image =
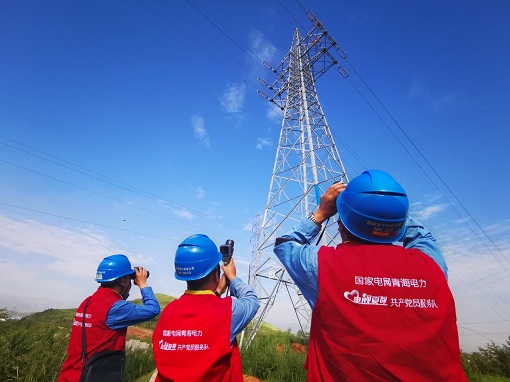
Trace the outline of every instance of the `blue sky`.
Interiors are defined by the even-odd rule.
[[[263,89],[257,78],[273,82],[273,74],[262,65],[263,59],[275,67],[289,50],[295,27],[304,35],[312,27],[303,9],[310,9],[349,56],[340,62],[350,74],[347,80],[332,69],[316,82],[319,98],[350,178],[371,167],[391,172],[408,191],[413,215],[421,219],[437,236],[450,269],[449,283],[456,299],[461,348],[470,351],[491,341],[502,344],[510,333],[510,204],[507,200],[510,128],[510,57],[508,53],[510,6],[506,1],[377,1],[203,1],[48,1],[1,2],[0,13],[0,260],[4,276],[0,305],[21,310],[74,307],[97,287],[93,280],[97,263],[110,253],[124,253],[151,271],[150,282],[156,292],[179,296],[186,285],[173,279],[173,259],[176,247],[185,237],[198,232],[208,234],[218,245],[233,238],[238,274],[246,281],[252,246],[252,226],[265,207],[282,118],[256,92]],[[287,302],[277,302],[268,320],[284,329],[292,325]]]

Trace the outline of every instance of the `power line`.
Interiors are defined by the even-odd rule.
[[[489,241],[503,259],[509,262],[496,244],[488,234],[474,218],[439,174],[421,151],[408,135],[375,93],[347,57],[340,55],[350,66],[356,75],[362,82],[393,122],[408,141],[447,190],[469,218],[473,221],[476,226]],[[466,219],[442,191],[400,139],[393,131],[379,113],[351,79],[348,77],[350,83],[391,134],[407,153],[445,200],[457,214],[465,224],[473,233],[493,256],[505,271],[510,276],[510,271],[503,263],[482,238],[471,226]],[[309,16],[316,17],[297,0],[298,6]],[[321,23],[317,21],[313,26],[323,28]],[[285,10],[290,13],[287,8],[280,3]],[[344,78],[347,77],[341,73]]]
[[[176,241],[176,239],[169,238],[152,234],[139,232],[111,226],[79,219],[56,214],[49,212],[41,211],[33,209],[0,202],[0,205],[2,205],[14,208],[32,212],[46,215],[77,222],[84,223],[100,227],[121,231],[129,233],[156,238],[172,241]]]
[[[504,345],[503,343],[496,341],[485,335],[486,334],[492,334],[490,333],[486,333],[467,328],[463,326],[457,325],[458,327],[469,331],[474,333],[477,334],[477,335],[487,339],[492,342],[500,345]]]
[[[499,248],[487,233],[473,217],[456,196],[451,189],[433,167],[428,160],[415,144],[368,84],[347,57],[343,57],[349,64],[356,75],[389,116],[401,132],[410,143],[427,165],[438,178],[459,205],[476,225],[493,246],[500,254],[505,259],[506,259]],[[379,113],[351,79],[349,79],[356,92],[361,96],[387,129],[413,160],[423,173],[435,187],[445,200],[492,255],[505,271],[510,274],[507,268],[480,236],[469,224],[465,218],[444,193],[440,189],[434,181],[416,159],[413,155],[389,126]],[[278,2],[282,7],[292,18],[299,25],[303,26],[282,2],[278,0]],[[345,142],[344,144],[347,150],[367,169],[367,166],[349,147]],[[299,0],[296,1],[299,7],[308,15],[309,11],[303,6]],[[228,37],[223,29],[216,27],[219,29]],[[209,17],[206,18],[216,26]],[[236,43],[245,53],[247,52]]]
[[[218,22],[214,21],[209,15],[207,15],[205,11],[198,9],[197,5],[193,4],[190,0],[186,0],[188,4],[189,4],[198,12],[217,29],[240,49],[249,57],[259,66],[263,69],[265,68],[262,64],[263,59],[259,57],[260,61],[255,60],[251,54],[258,56],[255,52],[251,51],[253,50],[248,51],[227,33],[225,31],[225,27],[220,27]],[[252,74],[256,78],[258,77],[253,73],[245,68],[248,72]],[[238,61],[233,59],[242,66]],[[216,44],[216,45],[221,47],[221,45]],[[229,55],[231,58],[230,54]]]
[[[502,307],[502,304],[507,306],[509,306],[508,302],[504,301],[486,282],[483,278],[477,281],[476,274],[468,264],[459,262],[453,255],[450,259],[456,266],[453,270],[449,271],[453,274],[458,272],[464,275],[464,278],[459,277],[459,280],[476,294],[480,297],[484,296],[487,298],[482,300],[501,318],[509,317],[509,312]],[[495,296],[499,297],[499,303],[497,300]],[[488,304],[490,300],[493,305]],[[469,270],[470,275],[465,269]],[[467,283],[471,284],[472,288]],[[496,307],[499,311],[495,309]]]
[[[5,143],[0,141],[0,143],[6,146],[24,153],[65,168],[83,175],[135,194],[157,202],[163,202],[174,208],[190,212],[204,219],[240,230],[243,230],[238,226],[212,218],[202,212],[183,206],[159,196],[150,193],[136,187],[131,186],[125,183],[73,163],[58,157],[37,149],[13,140],[3,136],[0,137],[21,146],[52,158],[56,159],[57,161],[50,159],[44,157]],[[117,201],[131,205],[131,204],[96,192],[50,176],[3,160],[0,160],[5,163],[21,168],[58,181],[85,190],[89,192],[98,194]],[[60,161],[66,164],[59,163]]]
[[[75,184],[34,170],[0,159],[0,162],[2,162],[16,167],[48,178],[62,183],[82,190],[120,203],[125,204],[131,207],[163,217],[169,219],[200,229],[204,227],[202,227],[183,220],[175,218],[171,216],[154,211],[137,205],[130,202],[127,202],[117,198],[86,188]],[[221,234],[213,230],[207,229],[210,231],[219,235]],[[222,223],[213,219],[209,219],[215,222],[222,224]],[[235,228],[240,229],[239,227],[233,226]]]
[[[347,61],[357,76],[381,106],[419,155],[440,181],[469,218],[473,221],[482,233],[499,253],[503,259],[507,260],[496,244],[487,233],[474,218],[456,196],[455,194],[438,173],[416,145],[405,132],[400,125],[367,83],[346,57],[340,56]],[[393,131],[368,99],[361,91],[351,78],[347,78],[355,90],[359,94],[397,141],[404,149],[420,169],[457,214],[476,237],[506,272],[508,275],[510,273],[506,267],[477,232],[471,226],[466,219],[440,189],[410,151]],[[486,297],[490,300],[493,305],[488,305],[499,315],[501,315],[496,308],[503,314],[502,317],[508,317],[508,313],[494,297],[492,293],[487,292],[485,288],[481,287]],[[479,290],[475,284],[477,282],[474,276],[471,280],[470,276],[464,273],[465,279],[473,284],[475,292],[478,293]],[[308,15],[309,11],[303,6],[299,0],[296,1],[299,7]],[[287,12],[291,12],[279,1],[278,1]],[[508,303],[500,298],[503,304],[508,305]],[[320,23],[314,23],[314,26],[321,25]],[[463,272],[462,268],[458,268],[460,272]],[[483,284],[487,285],[483,279]],[[478,286],[482,285],[478,281]],[[459,279],[464,282],[463,278]],[[498,297],[500,295],[494,294]],[[488,303],[489,301],[483,300]],[[471,271],[468,265],[468,269]]]
[[[147,0],[143,0],[144,3],[167,22],[175,27],[188,38],[196,44],[200,48],[210,56],[223,65],[236,76],[240,78],[242,82],[246,84],[255,90],[256,90],[256,84],[254,87],[255,81],[251,82],[246,79],[228,64],[219,58],[205,46],[203,44],[180,28],[173,20],[153,5]],[[172,9],[178,13],[185,20],[204,35],[209,40],[229,57],[243,68],[243,70],[247,72],[256,79],[258,77],[236,59],[227,51],[215,41],[211,39],[207,33],[203,32],[201,28],[196,25],[181,14],[174,8]],[[221,30],[220,28],[209,20],[215,27]]]
[[[486,321],[480,322],[464,323],[458,324],[461,325],[475,325],[480,324],[495,323],[510,322],[510,319],[506,320],[502,320]]]
[[[407,140],[425,162],[430,169],[437,177],[450,194],[472,221],[504,259],[506,259],[497,245],[488,234],[474,218],[467,209],[456,196],[455,194],[421,151],[405,131],[389,110],[387,108],[350,61],[346,54],[342,59],[348,62],[353,71],[370,93],[376,100]],[[397,141],[413,160],[442,196],[470,229],[480,240],[494,256],[500,265],[504,268],[506,272],[510,274],[509,270],[506,268],[469,224],[459,211],[455,208],[453,204],[439,188],[412,154],[392,130],[366,97],[362,93],[353,81],[348,78],[351,84],[355,90],[363,99]],[[309,16],[310,12],[302,3],[300,0],[296,0],[296,4]],[[278,2],[286,12],[288,12],[297,23],[298,21],[286,7],[278,0]]]
[[[454,199],[456,199],[460,207],[465,210],[468,216],[478,227],[482,233],[482,234],[486,236],[489,240],[500,253],[503,258],[504,259],[506,258],[505,257],[501,252],[494,242],[492,240],[487,234],[487,232],[480,227],[480,226],[474,219],[471,215],[465,208],[458,200],[450,189],[445,183],[443,180],[431,166],[431,164],[424,158],[422,153],[418,150],[416,146],[415,147],[415,148],[424,159],[428,166],[431,167],[434,172],[445,186],[448,191],[453,195]],[[104,177],[104,179],[102,180],[92,175],[86,175],[116,186],[117,187],[125,189],[131,192],[138,193],[137,191],[141,192],[138,194],[149,198],[154,200],[158,200],[151,197],[152,196],[164,201],[164,199],[160,198],[141,190],[131,186],[125,184],[119,181],[117,185],[111,183],[108,181],[118,182],[111,178],[105,177],[102,175],[92,172],[90,173],[95,174]],[[471,228],[466,219],[462,218],[459,211],[457,211],[450,201],[449,201],[434,183],[430,177],[429,178],[429,179],[434,185],[449,204],[462,219],[467,226],[472,230],[475,235],[496,259],[504,269],[508,272],[505,267],[499,260],[492,251],[488,248],[486,244],[476,232]],[[243,77],[239,75],[239,71],[235,69],[230,65],[228,65],[223,61],[217,58],[211,51],[206,49],[196,40],[181,30],[182,34],[183,33],[192,40],[196,43],[202,48],[204,48],[204,51],[215,59],[219,62],[224,65],[230,70],[237,76],[242,78]],[[394,121],[397,125],[402,133],[404,134],[406,138],[410,141],[410,139],[393,117],[384,106],[377,96],[374,94],[372,90],[357,71],[354,68],[350,62],[351,61],[348,61],[349,63],[353,68],[356,75],[360,78],[362,82],[366,84],[366,86],[377,100],[378,100],[381,105],[386,111]],[[418,163],[413,157],[411,153],[408,150],[408,153],[415,161],[423,172],[427,175],[427,174],[423,168]],[[226,32],[224,27],[220,25],[221,26],[220,31],[226,36],[230,39],[230,38]],[[292,15],[286,7],[278,0],[277,0],[280,5],[292,16]],[[307,10],[304,8],[299,0],[296,0],[297,4],[305,11]],[[393,135],[402,146],[404,146],[402,142],[397,138],[395,134],[392,133]],[[383,121],[382,117],[379,116],[379,117],[390,131],[392,131],[391,130],[387,124]],[[171,20],[169,20],[167,16],[163,16],[169,22],[175,25]],[[182,209],[192,211],[194,211],[186,207],[182,207]],[[234,226],[227,223],[220,222],[222,223],[220,224],[230,225],[228,226],[234,227]],[[244,53],[248,53],[242,47],[238,46],[241,50],[242,49]],[[361,160],[357,158],[364,167],[367,168],[365,164],[361,162]],[[202,216],[207,219],[209,219],[210,218],[205,215],[200,214]],[[300,23],[297,19],[293,17],[293,18],[296,23]],[[347,150],[355,156],[354,152],[349,149]],[[235,60],[235,62],[242,66],[243,66],[239,61]],[[254,73],[247,71],[250,75],[254,76]],[[216,26],[213,19],[213,21],[209,21],[212,22],[210,23]],[[230,40],[233,42],[237,45],[237,43],[232,39]],[[377,115],[377,111],[373,108],[374,111]],[[212,219],[210,220],[214,221],[219,222],[216,220]],[[193,6],[189,1],[188,2],[189,4]],[[203,16],[207,19],[209,17]],[[350,80],[351,84],[354,82]],[[49,156],[51,155],[49,154],[44,154]],[[174,206],[179,206],[176,204],[174,204]],[[172,203],[173,205],[172,201],[167,203]],[[61,159],[58,160],[61,160],[65,162],[65,161]],[[42,174],[40,175],[47,176],[43,174]],[[372,107],[370,103],[368,104]],[[412,141],[410,142],[414,145]],[[22,145],[23,144],[17,143],[18,144]],[[348,146],[344,144],[347,148]],[[87,170],[85,171],[89,171],[91,170]],[[68,219],[72,220],[72,218]],[[238,228],[240,227],[236,227],[234,228]],[[148,5],[151,6],[152,8],[152,5]],[[456,258],[455,261],[457,261]],[[7,139],[9,138],[4,138]],[[71,162],[66,162],[69,163]],[[79,172],[81,171],[76,171]],[[128,187],[126,188],[123,187]],[[142,194],[147,194],[145,195]],[[196,213],[199,214],[198,212]]]
[[[353,69],[355,74],[361,79],[363,83],[395,124],[401,132],[423,160],[424,160],[428,167],[437,177],[441,183],[452,196],[469,218],[489,241],[499,254],[508,262],[508,261],[494,241],[475,219],[450,188],[421,151],[408,135],[375,93],[361,76],[351,63],[347,60]],[[471,227],[465,218],[440,189],[401,141],[393,132],[375,109],[369,104],[371,108],[376,114],[394,137],[409,155],[424,174],[430,181],[445,200],[473,233],[494,257],[506,272],[510,275],[510,272],[507,268],[494,253],[475,230]],[[363,97],[368,104],[368,100],[363,96]]]

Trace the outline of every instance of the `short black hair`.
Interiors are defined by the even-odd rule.
[[[191,280],[187,281],[188,289],[191,290],[201,290],[204,288],[203,287],[216,272],[220,273],[220,265],[218,264],[212,271],[205,276],[199,279],[195,280]]]
[[[110,289],[116,286],[122,278],[127,277],[128,277],[131,279],[132,279],[132,275],[130,273],[129,275],[125,275],[118,278],[114,280],[106,282],[102,282],[101,285],[101,287],[107,288],[111,288]]]

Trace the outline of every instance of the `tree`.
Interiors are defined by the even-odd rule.
[[[11,318],[11,316],[9,312],[6,307],[0,309],[0,321],[4,321]]]
[[[479,373],[485,375],[490,375],[510,378],[510,335],[505,344],[497,345],[493,342],[487,344],[486,348],[478,347],[479,351],[464,355],[465,361],[463,365],[466,373],[471,372],[471,374],[475,374]]]

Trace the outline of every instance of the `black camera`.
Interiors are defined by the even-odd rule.
[[[135,272],[133,272],[130,276],[132,280],[134,280],[136,275]],[[148,270],[147,269],[147,277],[148,279],[150,274]],[[137,270],[140,270],[139,267],[134,267],[134,271],[135,269]]]
[[[223,257],[222,258],[223,263],[225,266],[229,264],[230,260],[232,257],[234,250],[234,241],[230,239],[228,239],[225,244],[221,245],[220,246],[220,251]]]

